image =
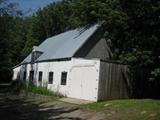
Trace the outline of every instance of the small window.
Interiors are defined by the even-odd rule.
[[[67,72],[62,72],[61,75],[61,85],[66,85],[67,79]]]
[[[53,82],[53,72],[49,72],[49,84],[52,84]]]
[[[39,71],[39,75],[38,80],[39,82],[43,82],[42,81],[43,72],[41,71]]]
[[[23,75],[23,79],[25,82],[26,78],[26,71],[24,71]]]
[[[34,78],[34,71],[32,69],[30,72],[30,80],[29,78],[30,82],[33,82]]]

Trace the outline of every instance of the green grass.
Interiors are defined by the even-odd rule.
[[[49,90],[45,87],[38,86],[38,87],[32,84],[29,84],[25,86],[24,89],[25,91],[34,93],[48,96],[53,96],[57,97],[60,96],[59,93],[55,92]]]
[[[14,81],[11,86],[10,89],[11,92],[16,93],[20,93],[23,89],[23,91],[37,94],[48,96],[57,97],[58,98],[63,96],[60,94],[60,93],[52,91],[47,89],[47,87],[36,86],[36,85],[30,83],[26,83],[21,80],[16,80],[18,81]]]
[[[103,102],[87,104],[86,105],[82,105],[81,108],[86,109],[88,109],[104,112],[108,118],[115,120],[160,120],[160,100],[144,99],[130,99],[128,100],[112,100]]]

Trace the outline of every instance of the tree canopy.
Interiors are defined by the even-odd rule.
[[[122,63],[128,64],[134,67],[146,68],[150,70],[152,76],[155,72],[159,70],[160,66],[160,2],[157,0],[63,0],[59,2],[54,2],[39,10],[31,16],[27,17],[21,16],[22,12],[15,9],[16,4],[9,5],[4,5],[4,0],[0,1],[0,46],[1,44],[0,53],[0,68],[2,72],[5,68],[7,69],[16,64],[26,57],[31,50],[33,45],[38,45],[44,40],[49,37],[68,30],[90,24],[93,24],[99,22],[104,22],[103,27],[107,33],[106,38],[112,40],[112,46],[113,58],[111,59],[117,60]]]

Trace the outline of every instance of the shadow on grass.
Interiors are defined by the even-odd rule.
[[[82,120],[81,118],[75,117],[61,117],[60,115],[64,113],[69,113],[74,111],[78,109],[74,108],[65,107],[61,105],[56,104],[54,105],[43,106],[32,102],[33,101],[27,101],[23,98],[21,98],[13,96],[8,95],[4,92],[0,91],[0,120]]]

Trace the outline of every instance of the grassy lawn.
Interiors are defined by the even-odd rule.
[[[131,99],[127,100],[112,100],[103,102],[95,103],[88,104],[80,106],[84,109],[90,109],[95,110],[99,112],[104,112],[109,119],[114,120],[160,120],[160,100],[144,99]]]

